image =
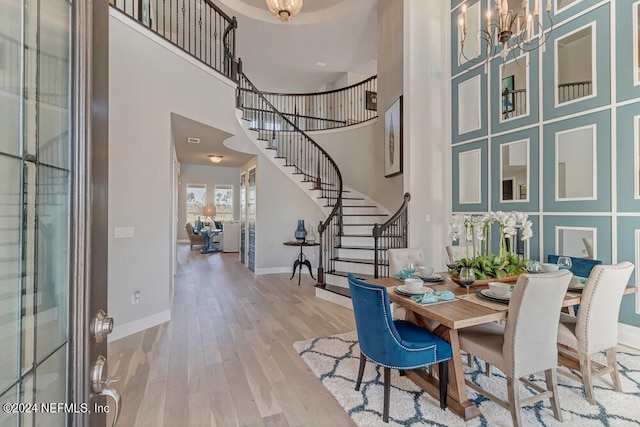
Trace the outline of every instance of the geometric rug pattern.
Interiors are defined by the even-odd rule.
[[[397,370],[391,370],[391,386],[389,424],[382,422],[383,388],[382,369],[371,362],[367,363],[360,391],[354,389],[358,370],[360,354],[357,339],[357,332],[349,333],[293,343],[295,349],[322,383],[332,394],[358,426],[488,426],[512,426],[511,417],[508,411],[467,387],[468,398],[481,410],[482,416],[465,422],[449,410],[441,411],[438,402],[408,379],[400,376]],[[624,392],[620,394],[613,389],[610,376],[606,375],[595,380],[594,389],[597,405],[590,405],[587,401],[581,384],[561,375],[557,375],[560,401],[564,423],[559,422],[554,418],[548,399],[521,409],[522,422],[524,426],[602,426],[613,427],[640,426],[640,351],[619,345],[617,355],[620,378]],[[465,377],[503,399],[507,400],[506,377],[494,366],[491,379],[484,374],[484,362],[475,358],[473,368],[465,365]],[[521,382],[520,397],[525,398],[534,392]],[[533,382],[544,386],[544,376],[537,374],[529,377]],[[593,359],[604,363],[605,358],[603,354]]]

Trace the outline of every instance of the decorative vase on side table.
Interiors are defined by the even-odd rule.
[[[306,236],[305,241],[309,243],[314,243],[316,239],[316,237],[313,231],[313,227],[310,227],[308,231]]]
[[[305,228],[304,220],[298,220],[298,226],[295,232],[295,237],[297,241],[304,242],[307,232]]]

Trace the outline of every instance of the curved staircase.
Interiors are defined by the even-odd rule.
[[[320,260],[318,270],[317,296],[347,306],[351,305],[348,290],[347,274],[352,273],[361,279],[374,278],[375,254],[372,230],[376,223],[383,223],[389,216],[389,212],[365,195],[343,185],[340,172],[335,162],[313,139],[295,124],[295,119],[289,120],[290,115],[279,111],[267,100],[245,75],[241,73],[237,99],[238,117],[242,129],[254,144],[280,171],[286,175],[316,203],[328,217],[319,225],[323,232],[320,237]]]

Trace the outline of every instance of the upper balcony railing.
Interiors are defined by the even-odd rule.
[[[359,83],[343,88],[324,92],[297,94],[287,94],[268,92],[262,92],[263,97],[286,117],[287,121],[282,117],[275,117],[275,122],[266,124],[272,131],[290,131],[289,121],[295,123],[302,131],[312,131],[338,128],[366,122],[377,117],[377,75]],[[240,88],[239,96],[246,99],[252,99],[251,89]],[[244,102],[245,114],[251,120],[251,106]],[[253,112],[256,118],[261,117],[262,111],[256,108]]]
[[[237,82],[236,41],[236,34],[237,22],[235,18],[231,18],[209,0],[110,0],[111,6],[137,21],[165,39],[222,74]]]

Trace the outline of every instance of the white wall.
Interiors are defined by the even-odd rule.
[[[176,214],[172,209],[172,143],[170,115],[176,113],[232,134],[235,132],[234,86],[216,72],[208,69],[116,11],[110,10],[110,43],[109,154],[109,312],[117,321],[112,340],[168,320],[170,316],[170,294],[172,250],[176,238],[171,229]],[[114,227],[133,227],[135,235],[131,238],[114,239]],[[130,304],[133,291],[141,291],[140,304]]]
[[[447,236],[451,202],[450,113],[449,48],[449,18],[448,3],[440,0],[404,0],[404,67],[403,78],[404,106],[404,191],[410,192],[412,197],[409,206],[409,247],[422,247],[428,263],[437,269],[445,266],[445,247],[449,241]],[[431,220],[426,221],[427,214]]]
[[[292,270],[293,263],[299,252],[299,248],[283,246],[283,242],[295,239],[295,233],[298,219],[304,219],[307,230],[310,226],[314,226],[314,233],[317,237],[317,225],[320,220],[326,218],[321,209],[298,187],[262,154],[258,154],[257,161],[249,162],[241,167],[242,172],[257,164],[256,171],[256,258],[255,270],[256,274],[287,272]],[[318,248],[306,248],[305,253],[308,257],[314,269],[314,277],[318,262]]]
[[[344,185],[369,196],[375,200],[376,188],[376,179],[383,173],[377,165],[376,151],[378,147],[376,136],[379,129],[377,122],[380,121],[376,119],[361,125],[327,131],[308,132],[309,134],[323,149],[327,151],[337,164],[342,176]],[[384,206],[389,210],[395,206]],[[354,161],[354,156],[357,156],[357,161]]]
[[[214,195],[213,191],[215,185],[232,185],[233,191],[234,219],[239,219],[240,214],[239,201],[239,192],[240,168],[234,167],[208,166],[181,164],[178,191],[178,240],[188,240],[185,227],[186,221],[186,188],[187,184],[202,184],[206,185],[206,204],[214,204]]]

